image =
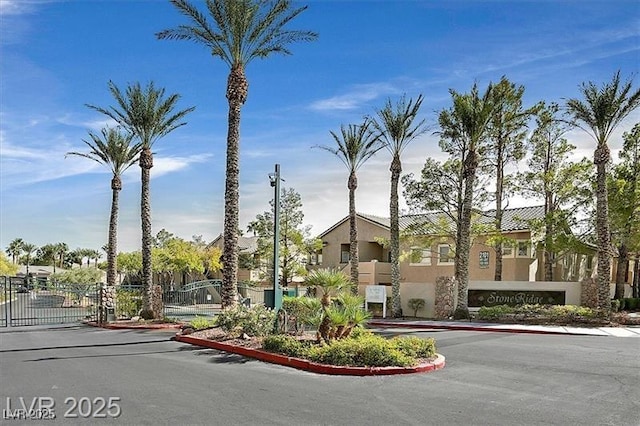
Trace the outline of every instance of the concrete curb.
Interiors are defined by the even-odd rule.
[[[84,324],[94,327],[115,330],[129,329],[136,330],[138,329],[145,330],[176,329],[180,329],[183,324],[119,324],[115,323],[107,324],[99,324],[94,321],[83,321]]]
[[[372,376],[381,375],[393,375],[429,372],[444,368],[445,364],[445,358],[439,353],[434,361],[413,367],[360,367],[336,366],[321,364],[298,358],[290,357],[261,350],[251,349],[220,342],[198,338],[186,335],[176,334],[174,340],[181,342],[237,354],[262,361],[285,366],[316,373],[330,375]]]

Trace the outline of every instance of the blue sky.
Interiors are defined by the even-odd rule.
[[[309,7],[291,27],[319,32],[317,42],[292,45],[293,56],[276,56],[250,63],[247,70],[250,87],[242,118],[241,141],[240,224],[243,230],[256,215],[268,209],[273,193],[267,177],[280,162],[285,187],[295,188],[302,196],[306,221],[317,235],[348,214],[347,170],[337,158],[312,146],[333,144],[329,131],[337,131],[341,124],[359,123],[364,114],[371,114],[390,97],[425,95],[421,116],[434,126],[438,111],[450,105],[449,88],[467,92],[476,80],[482,88],[505,75],[513,82],[526,86],[525,102],[556,101],[578,96],[581,81],[607,82],[618,68],[625,78],[637,73],[640,61],[640,3],[634,1],[311,1]],[[188,124],[156,143],[151,185],[153,233],[164,228],[187,240],[197,233],[210,241],[222,232],[227,104],[224,96],[228,68],[201,46],[190,42],[157,40],[154,33],[186,22],[166,0],[0,0],[0,248],[19,237],[37,245],[64,241],[71,247],[100,248],[106,241],[111,194],[109,169],[78,157],[65,157],[65,152],[83,150],[88,130],[97,131],[109,123],[103,116],[85,107],[87,103],[104,106],[114,104],[106,85],[110,79],[123,88],[131,82],[154,82],[169,92],[181,94],[180,107],[197,106],[187,118]],[[389,153],[382,151],[360,169],[356,203],[358,211],[388,217]],[[126,173],[120,199],[119,250],[130,251],[139,249],[139,167],[135,165]],[[412,143],[403,156],[404,173],[419,172],[427,157],[443,158],[435,137],[430,132]],[[570,132],[569,140],[579,147],[575,155],[591,157],[594,143],[585,132]],[[611,142],[614,158],[621,144],[620,134],[640,118],[636,112],[615,134]],[[533,201],[513,200],[514,206]]]

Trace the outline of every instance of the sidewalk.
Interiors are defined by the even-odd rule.
[[[441,321],[419,320],[391,319],[383,319],[377,318],[369,321],[367,325],[371,327],[390,328],[407,328],[425,330],[443,329],[450,330],[459,330],[493,332],[545,334],[570,335],[606,336],[623,337],[640,337],[640,326],[614,327],[596,327],[592,328],[586,327],[553,326],[537,325],[503,324],[478,322],[458,321]]]

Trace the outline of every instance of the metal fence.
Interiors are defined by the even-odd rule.
[[[7,277],[3,276],[0,279],[0,327],[6,327],[8,324],[8,311],[7,309],[9,301],[9,297],[8,284]]]
[[[28,280],[23,277],[2,277],[0,279],[0,327],[70,323],[86,319],[96,320],[99,301],[99,285],[75,285],[53,282],[49,280]],[[168,290],[163,293],[164,316],[188,321],[195,316],[214,316],[221,311],[221,280],[207,280],[188,284],[176,290]],[[116,287],[116,318],[125,318],[137,315],[142,308],[143,286],[124,283]],[[239,302],[247,306],[273,303],[273,289],[253,286],[246,283],[238,283]],[[284,291],[286,296],[305,295],[306,289],[301,288]]]
[[[96,312],[97,298],[97,290],[96,285],[80,285],[64,283],[60,283],[44,280],[27,279],[23,277],[2,277],[0,293],[3,299],[0,306],[0,326],[22,326],[71,323],[93,318]]]

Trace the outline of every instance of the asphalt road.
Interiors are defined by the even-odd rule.
[[[105,330],[81,326],[63,328],[8,328],[0,330],[0,406],[5,414],[15,413],[20,404],[42,403],[54,407],[56,418],[43,424],[189,425],[617,425],[640,425],[640,338],[532,335],[457,331],[414,332],[402,329],[395,332],[436,337],[439,352],[447,358],[447,366],[442,370],[425,374],[364,378],[323,376],[170,341],[171,333],[162,331]],[[35,424],[32,420],[7,420],[0,420],[6,425]],[[65,419],[65,412],[79,417]]]

